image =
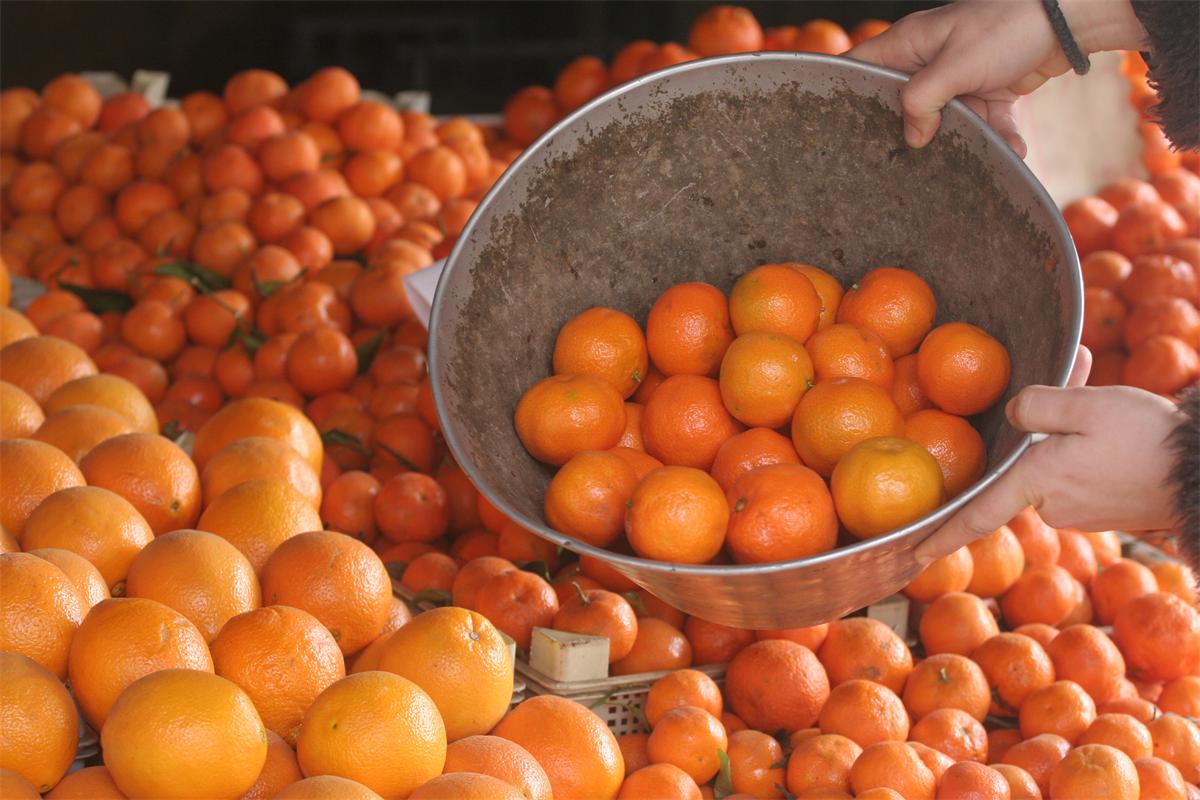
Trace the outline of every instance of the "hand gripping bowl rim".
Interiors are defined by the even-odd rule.
[[[724,576],[773,573],[826,564],[852,554],[868,551],[912,534],[940,517],[941,525],[1003,476],[1033,443],[1034,434],[1025,433],[1014,448],[968,489],[921,518],[893,531],[801,559],[750,564],[694,565],[657,561],[598,548],[549,528],[541,519],[533,519],[517,512],[484,481],[474,465],[464,458],[452,425],[443,425],[443,435],[453,457],[475,485],[505,516],[545,539],[578,554],[594,557],[622,572],[621,567],[646,568],[681,574]],[[562,118],[524,150],[480,201],[477,211],[488,207],[529,160],[536,156],[546,143],[596,109],[637,88],[694,70],[764,59],[804,64],[821,63],[851,67],[899,86],[909,80],[908,74],[840,56],[793,52],[758,52],[698,59],[649,73],[609,90]],[[1074,346],[1054,385],[1065,388],[1075,363],[1083,327],[1083,286],[1079,259],[1066,223],[1048,192],[1023,161],[986,122],[956,98],[942,112],[960,116],[998,152],[1002,160],[1030,187],[1038,204],[1050,212],[1049,219],[1064,246],[1063,253],[1075,289],[1067,326],[1070,341]],[[429,373],[433,396],[439,413],[445,408],[439,374],[441,368],[437,333],[443,307],[445,282],[440,280],[433,299],[429,328]],[[463,247],[480,219],[476,212],[467,223],[446,260],[443,278],[455,265]],[[912,543],[913,548],[937,531],[934,527],[926,537]]]

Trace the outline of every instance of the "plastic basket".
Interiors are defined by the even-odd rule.
[[[592,709],[616,735],[648,732],[644,714],[645,701],[649,690],[653,683],[675,670],[625,675],[590,681],[563,682],[555,680],[533,669],[528,663],[517,660],[516,671],[524,680],[528,696],[545,695],[556,695],[572,700]],[[723,687],[726,664],[698,666],[693,668],[709,675],[718,685]]]

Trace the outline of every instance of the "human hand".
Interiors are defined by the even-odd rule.
[[[1028,150],[1017,128],[1012,106],[1019,96],[1030,93],[1050,79],[1071,69],[1040,0],[962,0],[945,6],[906,16],[885,32],[858,45],[846,54],[850,57],[910,73],[913,77],[899,92],[905,120],[905,139],[911,147],[922,147],[930,141],[940,125],[940,110],[956,96],[987,122],[1023,158]],[[1111,49],[1137,48],[1145,36],[1128,0],[1060,0],[1060,7],[1075,39],[1085,54]]]
[[[1030,447],[1005,474],[980,494],[916,549],[915,558],[923,565],[1001,527],[1028,506],[1034,506],[1045,521],[1053,527],[1072,527],[1084,530],[1158,530],[1173,527],[1173,493],[1168,478],[1172,462],[1167,440],[1182,419],[1172,401],[1132,387],[1083,387],[1091,362],[1090,353],[1082,347],[1068,389],[1039,386],[1026,387],[1005,408],[1011,424],[1021,431],[1049,434],[1046,439]]]

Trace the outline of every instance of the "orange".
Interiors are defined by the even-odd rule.
[[[58,548],[29,549],[29,553],[45,560],[62,570],[79,593],[86,610],[110,596],[108,588],[98,570],[88,561],[78,554]]]
[[[0,349],[16,341],[37,336],[38,332],[32,323],[23,315],[19,312],[7,307],[0,307]]]
[[[837,790],[848,792],[850,788],[850,774],[854,763],[862,752],[862,748],[850,738],[836,734],[822,734],[806,739],[795,746],[787,760],[786,785],[788,791],[799,796],[819,790]]]
[[[595,307],[582,312],[571,319],[560,330],[554,346],[553,364],[556,375],[577,374],[592,375],[608,381],[626,398],[632,395],[646,375],[648,360],[645,337],[635,321],[624,313],[608,308]]]
[[[763,49],[763,31],[750,10],[730,5],[721,5],[713,7],[695,19],[689,31],[689,47],[702,56],[719,55],[738,52],[748,52]]]
[[[130,564],[141,549],[153,540],[153,532],[135,508],[119,495],[99,487],[78,486],[65,489],[49,495],[30,516],[21,538],[27,549],[61,548],[86,558],[97,568],[108,588],[115,590],[123,584]]]
[[[355,653],[379,636],[388,618],[391,594],[391,581],[379,557],[364,544],[346,535],[330,531],[313,530],[287,538],[277,546],[261,570],[263,596],[266,603],[289,605],[309,612],[328,628],[344,654]]]
[[[974,559],[968,547],[962,547],[950,554],[927,565],[902,591],[906,596],[921,603],[931,603],[947,593],[965,591],[972,578],[974,567]]]
[[[116,700],[132,682],[149,673],[165,669],[191,669],[212,671],[212,661],[203,636],[189,620],[174,610],[153,600],[138,598],[120,598],[103,601],[92,609],[71,644],[69,671],[74,695],[89,722],[98,729],[102,726]]]
[[[664,762],[628,770],[627,776],[621,785],[620,792],[615,796],[620,800],[635,800],[652,797],[658,800],[700,800],[704,796],[694,780],[683,770],[672,764]]]
[[[1139,596],[1159,590],[1158,580],[1150,569],[1137,562],[1121,558],[1099,572],[1093,581],[1091,589],[1098,620],[1101,624],[1111,624],[1120,610],[1131,600]]]
[[[1071,744],[1061,737],[1053,734],[1040,734],[1012,746],[1002,759],[1003,763],[1019,767],[1028,773],[1035,781],[1043,796],[1049,794],[1049,784],[1053,770],[1071,749]]]
[[[1017,538],[1025,555],[1026,564],[1056,564],[1061,551],[1061,544],[1056,531],[1044,522],[1033,507],[1027,507],[1009,522],[1008,526]]]
[[[1133,178],[1122,178],[1107,184],[1097,193],[1099,197],[1113,206],[1118,212],[1137,202],[1146,201],[1157,201],[1162,199],[1152,184],[1144,180]]]
[[[882,339],[866,328],[846,323],[837,323],[817,332],[805,343],[805,347],[811,355],[817,382],[843,377],[854,377],[868,380],[890,391],[895,380],[895,365]]]
[[[415,594],[428,591],[449,592],[458,571],[458,564],[455,559],[445,553],[433,552],[423,554],[414,559],[404,570],[401,584]]]
[[[358,781],[385,796],[407,796],[418,787],[440,774],[446,751],[445,729],[434,703],[416,684],[399,676],[384,672],[372,671],[349,676],[332,684],[319,695],[305,713],[296,744],[297,759],[305,774],[338,774]],[[398,760],[387,756],[397,745],[403,748],[407,758]]]
[[[1191,675],[1178,678],[1167,683],[1157,701],[1158,706],[1165,712],[1178,714],[1183,716],[1196,717],[1200,711],[1200,677]]]
[[[149,674],[132,684],[118,700],[100,734],[105,763],[118,787],[131,797],[180,797],[198,793],[213,797],[236,796],[253,786],[266,761],[268,747],[265,729],[249,698],[231,682],[210,673],[187,669],[169,669]],[[157,766],[167,763],[175,764],[169,775]]]
[[[863,679],[879,683],[897,693],[901,691],[909,674],[913,668],[913,660],[907,645],[893,630],[880,621],[864,617],[852,617],[830,623],[828,632],[817,653],[833,686],[852,680]]]
[[[1152,738],[1145,725],[1131,716],[1123,713],[1105,713],[1098,715],[1078,741],[1079,746],[1090,744],[1102,744],[1114,747],[1133,759],[1150,758],[1152,751]]]
[[[212,456],[234,440],[251,436],[264,436],[281,440],[299,453],[316,472],[320,471],[323,451],[320,436],[315,426],[299,411],[286,404],[264,398],[248,398],[230,403],[210,418],[196,434],[192,455],[198,469],[203,470]]]
[[[616,797],[624,776],[623,760],[616,739],[601,719],[584,706],[562,697],[543,695],[530,698],[508,713],[494,729],[492,734],[515,742],[531,754],[546,771],[555,800],[610,800]]]
[[[914,352],[932,328],[936,312],[936,301],[928,284],[919,276],[908,270],[896,267],[881,267],[869,272],[846,292],[838,308],[837,319],[838,323],[848,323],[871,331],[883,341],[890,355],[895,359]]]
[[[647,696],[644,711],[647,722],[652,729],[669,711],[686,706],[702,709],[717,718],[722,714],[723,701],[720,688],[710,676],[697,670],[683,669],[668,674],[653,683]]]
[[[1086,288],[1097,288],[1117,291],[1122,283],[1130,274],[1132,270],[1132,264],[1126,257],[1114,251],[1107,250],[1090,253],[1081,259],[1081,270]]]
[[[728,756],[730,761],[733,789],[744,794],[757,797],[776,793],[785,781],[783,749],[778,741],[766,734],[758,731],[740,730],[729,734],[729,747]]]
[[[988,737],[983,725],[964,711],[953,708],[941,708],[930,712],[914,725],[910,733],[910,739],[924,744],[949,756],[956,761],[972,761],[982,763],[988,759]]]
[[[923,762],[914,750],[904,743],[896,741],[880,741],[866,747],[855,763],[851,771],[851,786],[861,798],[866,791],[876,788],[891,788],[908,800],[932,800],[936,782],[932,772]]]
[[[155,434],[130,433],[108,439],[90,450],[80,463],[80,469],[90,485],[109,489],[127,499],[142,515],[156,535],[172,530],[189,527],[196,522],[200,506],[200,481],[195,466],[185,452],[169,439]]]
[[[1097,717],[1095,703],[1079,684],[1068,680],[1056,680],[1055,682],[1031,693],[1022,704],[1019,715],[1021,732],[1027,739],[1042,733],[1051,733],[1064,737],[1068,742],[1075,743]]]
[[[1073,750],[1053,770],[1050,782],[1050,794],[1051,798],[1092,797],[1103,797],[1115,800],[1136,800],[1139,796],[1139,786],[1137,772],[1132,760],[1118,749],[1100,744],[1087,744]]]
[[[12,342],[0,349],[0,378],[25,391],[39,404],[44,404],[58,388],[74,379],[96,374],[96,366],[84,351],[76,345],[63,339],[49,336],[34,336]]]
[[[918,352],[917,376],[920,387],[933,403],[944,411],[961,416],[968,416],[984,411],[996,402],[1008,386],[1011,369],[1009,354],[1005,346],[980,328],[963,322],[953,322],[936,327],[923,341]]]
[[[34,660],[14,652],[0,652],[0,724],[6,733],[0,747],[0,761],[27,780],[39,791],[45,792],[58,783],[73,761],[79,744],[79,718],[70,695],[58,678]]]
[[[624,528],[626,506],[637,482],[634,471],[622,458],[610,452],[596,451],[584,451],[573,456],[552,478],[545,494],[545,513],[548,524],[561,532],[600,547],[605,547],[618,538]]]
[[[730,293],[729,304],[730,319],[737,334],[756,333],[773,333],[789,337],[804,344],[817,329],[822,305],[821,298],[812,282],[790,264],[768,264],[749,271],[735,283]]]
[[[1130,258],[1163,252],[1166,246],[1176,240],[1185,236],[1188,230],[1186,221],[1174,207],[1160,200],[1143,200],[1134,203],[1121,210],[1112,231],[1112,248]]]
[[[279,792],[288,786],[303,779],[292,748],[277,734],[268,728],[266,733],[268,746],[266,760],[254,785],[242,796],[242,800],[266,800],[277,796]]]
[[[1011,800],[1040,800],[1042,795],[1037,783],[1029,773],[1020,767],[1009,764],[997,763],[989,765],[1006,780],[1009,788]]]
[[[612,385],[599,378],[586,375],[557,375],[538,382],[523,395],[517,406],[515,420],[517,432],[524,446],[538,460],[561,466],[575,454],[585,450],[604,450],[615,445],[623,432],[625,411],[621,396]]]
[[[972,541],[967,547],[973,557],[974,568],[966,591],[984,598],[997,597],[1005,593],[1020,576],[1025,566],[1025,555],[1015,534],[1005,525],[992,533]]]
[[[942,472],[947,497],[955,497],[982,477],[987,461],[987,451],[981,436],[968,421],[962,418],[933,409],[928,409],[915,412],[905,420],[904,436],[918,443],[933,455]]]
[[[910,440],[896,437],[879,437],[859,442],[839,460],[832,474],[830,485],[838,515],[846,529],[859,538],[870,538],[904,526],[939,507],[945,496],[941,471],[936,460],[920,445]]]
[[[1112,243],[1113,229],[1119,217],[1119,210],[1101,197],[1085,197],[1063,206],[1062,213],[1080,255],[1085,256],[1093,252],[1107,249]]]
[[[80,768],[64,777],[45,797],[55,800],[125,800],[125,795],[118,789],[106,767],[102,766]]]
[[[84,484],[84,476],[66,454],[52,445],[29,439],[0,439],[0,463],[3,463],[6,475],[3,488],[0,492],[0,525],[19,539],[30,515],[45,498],[60,490]]]
[[[1178,297],[1193,303],[1197,301],[1197,279],[1196,268],[1184,259],[1164,254],[1134,257],[1130,275],[1120,286],[1120,297],[1131,307],[1152,299],[1162,297]]]
[[[211,642],[229,618],[260,606],[260,589],[252,567],[243,555],[228,542],[210,533],[192,530],[177,530],[159,537],[145,547],[130,564],[125,590],[126,596],[156,600],[184,615],[204,634],[206,641]]]
[[[982,600],[974,595],[961,592],[956,592],[943,595],[932,603],[922,616],[920,623],[920,638],[927,654],[952,653],[969,656],[982,644],[999,633],[998,624]]]
[[[453,605],[465,608],[473,608],[475,604],[475,596],[479,589],[486,580],[494,575],[516,569],[515,565],[506,559],[495,556],[486,556],[471,560],[460,569],[456,576],[451,589]]]
[[[142,392],[130,382],[115,375],[97,374],[76,379],[64,384],[49,396],[43,404],[44,411],[49,414],[67,406],[87,404],[105,407],[125,417],[136,430],[145,433],[157,433],[157,423],[153,408]]]
[[[791,641],[775,639],[755,642],[738,653],[728,667],[725,680],[726,697],[733,712],[751,728],[765,731],[792,730],[812,726],[830,696],[829,682],[824,669],[811,650]]]
[[[726,732],[718,719],[706,710],[692,706],[683,706],[667,711],[654,726],[647,743],[647,752],[652,764],[669,763],[681,769],[698,784],[705,783],[715,777],[720,768],[719,751],[726,751],[729,746]]]
[[[1038,622],[1056,626],[1065,620],[1076,604],[1075,592],[1077,584],[1066,570],[1056,565],[1033,564],[1026,569],[1000,601],[1001,608],[1005,621],[1012,627]]]
[[[554,96],[559,108],[565,113],[569,113],[600,94],[608,88],[608,71],[603,61],[593,56],[581,56],[569,62],[559,73],[553,88]]]
[[[888,393],[878,386],[860,378],[839,378],[820,383],[805,394],[797,408],[792,424],[792,439],[803,462],[824,477],[830,476],[837,462],[857,444],[872,437],[901,435],[903,431],[903,418]]]
[[[260,105],[275,105],[287,94],[288,88],[286,82],[277,74],[266,70],[256,69],[247,69],[232,76],[224,86],[223,98],[230,114],[235,114]]]
[[[327,123],[335,121],[340,114],[357,103],[360,96],[360,87],[357,79],[348,71],[340,67],[327,67],[316,71],[298,88],[299,98],[299,110],[309,119]]]
[[[649,765],[649,757],[647,751],[647,742],[650,734],[644,733],[626,733],[617,736],[618,743],[624,762],[624,772],[627,777]]]
[[[294,782],[287,786],[274,796],[280,800],[381,800],[380,795],[359,782],[332,775],[319,775]]]
[[[515,93],[506,103],[503,110],[505,132],[514,143],[523,147],[531,144],[557,121],[561,115],[550,90],[541,86],[529,86]]]
[[[659,296],[649,312],[646,325],[646,339],[649,356],[655,366],[665,375],[689,374],[696,375],[716,375],[726,350],[734,339],[730,318],[730,304],[722,293],[713,286],[702,283],[684,283],[672,287]]]
[[[1135,759],[1134,763],[1137,774],[1141,798],[1161,798],[1165,800],[1188,800],[1189,791],[1180,771],[1168,762],[1156,757]]]
[[[719,486],[709,475],[691,467],[667,466],[650,473],[638,484],[630,498],[624,527],[631,546],[642,557],[663,561],[698,564],[708,562],[719,552],[724,541],[730,514],[729,505]]]
[[[475,735],[448,744],[443,774],[472,773],[490,776],[517,788],[526,800],[549,800],[551,793],[550,783],[545,771],[525,749],[514,743],[496,736]]]
[[[718,381],[695,375],[674,375],[663,381],[646,404],[642,416],[642,433],[647,452],[665,464],[709,469],[721,445],[729,438],[743,429],[724,406]]]
[[[600,589],[583,590],[580,586],[574,593],[560,595],[560,607],[554,618],[551,627],[557,630],[606,637],[609,642],[609,663],[619,661],[629,654],[636,640],[637,624],[635,612],[627,600],[619,595]]]
[[[773,428],[782,426],[790,420],[800,399],[814,382],[813,362],[803,345],[787,336],[773,333],[748,333],[738,337],[728,348],[721,363],[719,384],[722,399],[726,407],[735,418],[746,425]]]
[[[512,697],[512,667],[507,648],[498,630],[480,614],[460,608],[439,608],[419,615],[398,630],[384,646],[380,656],[379,669],[410,679],[428,693],[437,706],[445,723],[447,740],[452,741],[489,732],[508,710]],[[437,659],[430,659],[429,654],[438,653]]]
[[[776,464],[799,464],[799,459],[789,438],[767,428],[753,428],[728,438],[718,450],[711,468],[711,474],[724,491],[728,491],[738,479],[758,468]]]
[[[836,545],[838,526],[833,500],[824,482],[816,472],[797,464],[776,464],[756,469],[740,477],[726,493],[729,510],[726,544],[734,560],[739,563],[755,563],[781,561],[805,557],[830,550]]]
[[[1144,299],[1134,306],[1125,323],[1124,332],[1125,349],[1133,350],[1149,339],[1160,334],[1173,336],[1194,347],[1200,346],[1200,313],[1192,303],[1181,297],[1155,296]]]
[[[514,569],[497,573],[482,582],[475,594],[474,610],[482,614],[500,630],[514,640],[519,648],[528,649],[534,627],[549,627],[558,609],[558,600],[553,588],[542,578],[530,572]]]
[[[692,665],[693,655],[691,646],[687,639],[675,625],[657,617],[645,616],[640,618],[633,648],[625,658],[610,665],[610,675],[624,675],[683,669]]]
[[[1060,680],[1069,680],[1078,684],[1099,704],[1116,699],[1121,681],[1125,674],[1125,662],[1119,650],[1109,637],[1099,629],[1090,625],[1080,624],[1067,627],[1046,647],[1046,651],[1054,663],[1056,677]]]
[[[430,189],[444,204],[448,200],[462,196],[466,192],[468,184],[467,167],[463,160],[453,148],[439,145],[422,151],[405,163],[406,179]]]
[[[50,414],[31,438],[53,445],[78,464],[85,455],[98,444],[110,438],[132,432],[132,426],[126,418],[108,409],[93,405],[64,406]]]
[[[403,472],[387,480],[380,486],[373,503],[375,518],[380,532],[386,537],[394,541],[432,541],[444,533],[449,523],[446,492],[435,479],[421,473]]]
[[[459,772],[440,775],[422,786],[408,796],[412,800],[479,800],[522,800],[524,794],[515,787],[508,783],[492,776],[468,772]]]
[[[1153,739],[1154,757],[1163,759],[1179,769],[1185,780],[1193,784],[1200,779],[1200,730],[1194,722],[1175,714],[1166,714],[1146,724]]]
[[[1185,675],[1196,674],[1200,668],[1200,612],[1171,593],[1156,592],[1142,595],[1131,600],[1118,612],[1113,623],[1113,638],[1123,654],[1131,676],[1137,679],[1152,681],[1170,681]]]
[[[287,483],[303,495],[316,509],[321,507],[322,493],[318,477],[306,460],[284,442],[272,438],[253,436],[236,440],[218,451],[208,463],[201,476],[205,504],[209,505],[224,492],[242,482],[254,479],[276,479]]]
[[[1115,349],[1120,346],[1127,315],[1126,305],[1111,291],[1098,288],[1087,288],[1085,292],[1085,300],[1082,343],[1094,352],[1101,353]]]
[[[981,722],[986,716],[990,703],[990,694],[986,677],[978,665],[966,657],[951,653],[944,653],[931,656],[915,666],[904,688],[903,696],[904,704],[917,721],[938,708],[959,708]]]
[[[862,748],[880,741],[889,740],[902,741],[907,738],[910,726],[909,717],[900,698],[888,688],[872,681],[853,679],[835,686],[829,696],[829,700],[820,711],[818,723],[822,734],[835,734],[847,737]]]
[[[45,416],[42,409],[28,394],[18,387],[5,381],[0,381],[0,438],[30,438],[44,422]]]
[[[1182,390],[1200,378],[1200,355],[1186,343],[1174,336],[1156,335],[1146,340],[1133,351],[1123,368],[1122,377],[1123,383],[1161,394],[1169,395]]]
[[[1005,776],[993,768],[980,763],[962,762],[949,767],[938,782],[937,794],[941,797],[963,797],[1006,798],[1011,797],[1011,789]]]
[[[697,617],[688,617],[684,625],[683,632],[693,648],[693,657],[696,664],[715,664],[728,662],[742,649],[755,640],[755,632],[712,623]]]
[[[269,606],[241,614],[231,619],[210,644],[216,673],[232,681],[249,695],[267,727],[291,744],[295,742],[303,714],[320,693],[345,675],[345,667],[337,643],[325,627],[313,616],[299,609],[282,606]]]
[[[268,558],[283,541],[302,532],[320,530],[321,524],[320,517],[309,501],[289,485],[279,480],[257,479],[239,484],[226,491],[207,507],[196,524],[199,529],[215,533],[229,541],[244,554],[260,575]]]
[[[1054,664],[1043,646],[1033,639],[1023,634],[1006,632],[992,636],[980,645],[969,655],[981,668],[992,690],[992,714],[998,716],[1015,716],[1027,697],[1035,691],[1051,684],[1055,679]]]

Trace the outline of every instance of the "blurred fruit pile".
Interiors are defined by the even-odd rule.
[[[0,659],[0,798],[372,798],[536,800],[734,797],[879,798],[1188,798],[1200,780],[1200,624],[1193,575],[1174,561],[1147,567],[1122,558],[1115,535],[1051,530],[1030,510],[994,534],[928,567],[906,590],[922,614],[911,644],[878,621],[857,617],[798,631],[743,631],[688,618],[598,562],[561,551],[498,513],[446,454],[424,367],[425,332],[410,311],[401,279],[445,254],[481,196],[519,149],[462,118],[442,122],[361,99],[354,76],[332,67],[289,89],[277,75],[255,69],[232,78],[221,96],[202,92],[158,110],[133,93],[103,100],[78,76],[61,76],[38,93],[15,88],[0,92]],[[557,696],[537,696],[515,705],[507,635],[524,650],[537,626],[608,637],[613,676],[668,670],[645,701],[646,732],[615,737],[591,709]],[[739,10],[706,13],[689,39],[696,53],[735,51],[751,43],[843,51],[845,34],[823,23],[763,33]],[[10,308],[10,275],[31,276],[49,288],[22,312]],[[73,770],[84,722],[100,734],[101,760]],[[448,605],[416,614],[393,594],[391,574],[410,592]],[[729,458],[727,480],[770,442],[748,439]],[[728,664],[723,689],[691,665]],[[649,68],[627,55],[629,75]],[[660,62],[675,48],[652,46]]]
[[[1142,160],[1150,179],[1124,178],[1106,185],[1095,196],[1080,198],[1062,209],[1079,252],[1086,292],[1083,342],[1096,356],[1089,383],[1096,385],[1128,384],[1171,397],[1200,380],[1200,183],[1200,161],[1195,153],[1173,153],[1160,128],[1147,117],[1157,97],[1146,81],[1146,65],[1138,53],[1128,53],[1122,70],[1131,83],[1131,103],[1141,116],[1138,129],[1143,141]]]
[[[882,535],[915,521],[971,486],[984,472],[987,456],[983,439],[967,418],[990,409],[1008,388],[1012,362],[1005,346],[980,328],[957,320],[934,326],[938,308],[933,288],[915,272],[891,265],[870,270],[846,290],[833,275],[816,266],[791,262],[753,267],[736,281],[727,296],[709,283],[675,284],[654,300],[643,331],[632,317],[616,309],[597,307],[582,311],[559,330],[552,357],[554,373],[527,390],[515,408],[515,429],[530,455],[558,468],[545,493],[545,518],[554,529],[594,546],[632,552],[652,560],[694,564],[777,562],[806,557],[834,549],[843,528],[852,541]]]

